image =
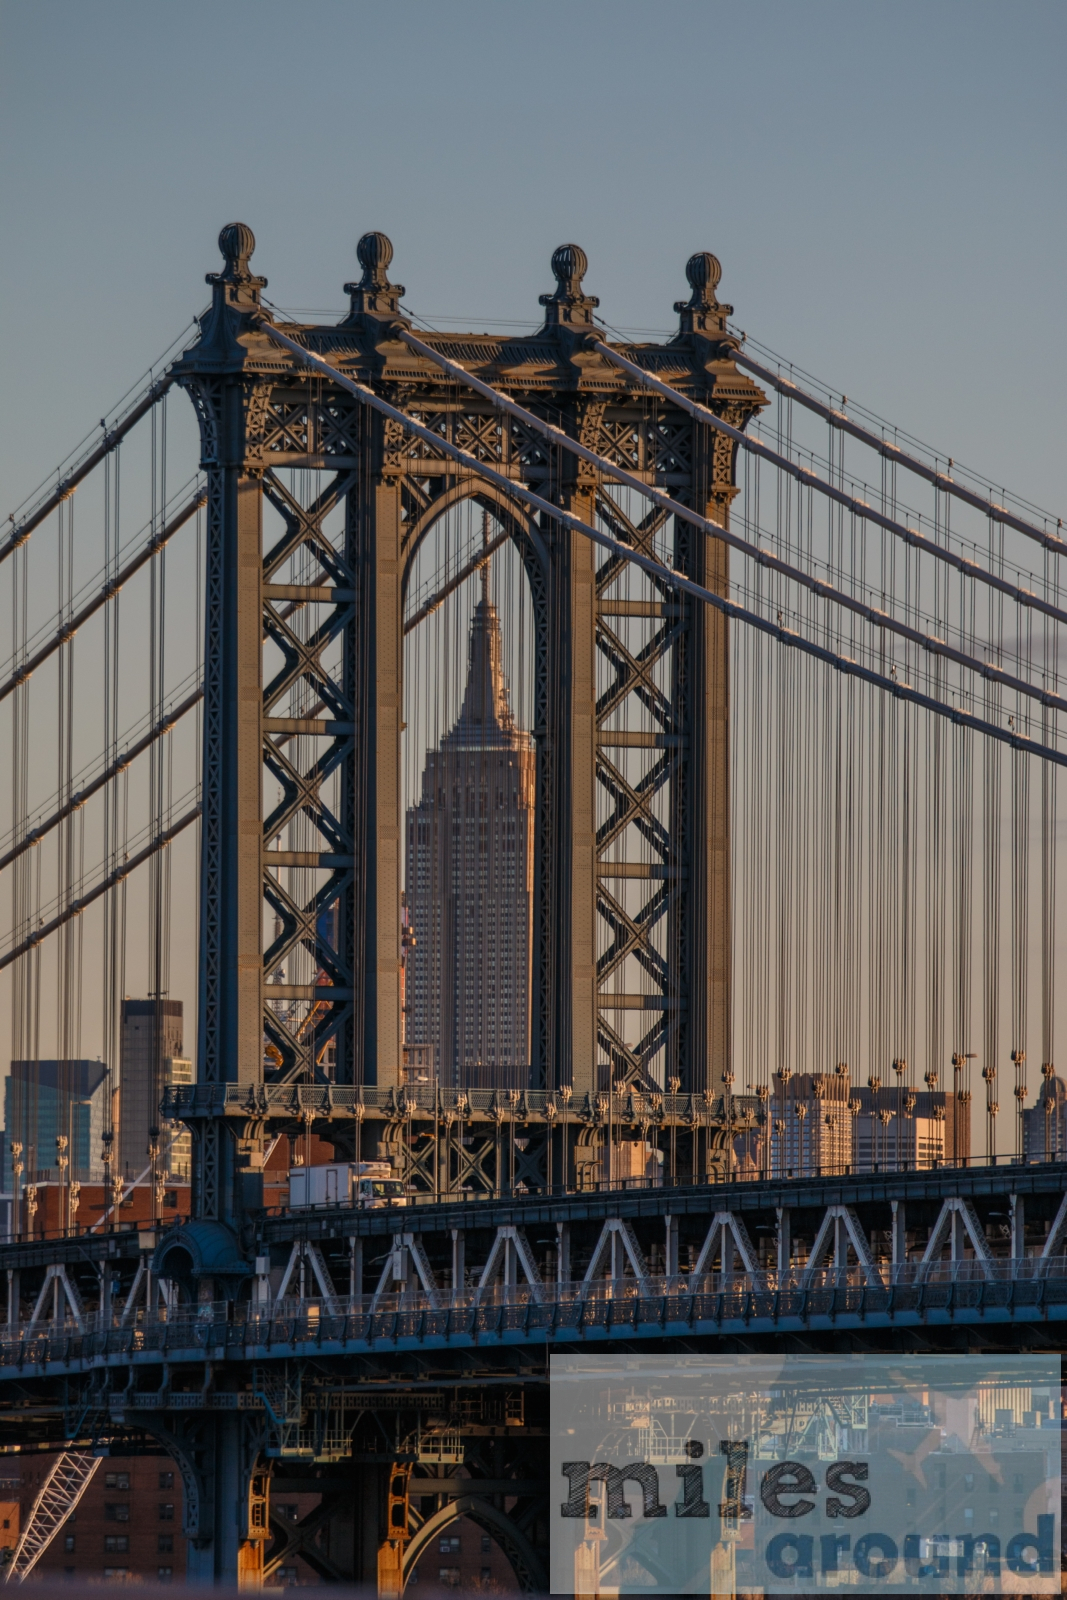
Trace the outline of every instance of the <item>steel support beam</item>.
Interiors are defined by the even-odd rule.
[[[400,913],[402,832],[400,758],[403,630],[402,621],[402,472],[385,470],[385,420],[368,412],[359,487],[349,499],[358,576],[358,745],[360,756],[356,781],[354,833],[357,859],[351,916],[357,942],[353,1082],[393,1088],[401,1083]]]

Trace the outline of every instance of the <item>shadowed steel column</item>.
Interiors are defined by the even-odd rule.
[[[391,1087],[401,1083],[400,909],[402,828],[400,770],[401,698],[403,635],[401,609],[402,550],[401,464],[391,461],[390,423],[375,415],[364,429],[365,466],[359,485],[350,498],[359,525],[354,545],[358,577],[357,628],[357,740],[355,844],[355,1082]]]

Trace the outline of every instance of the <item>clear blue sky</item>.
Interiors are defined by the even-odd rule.
[[[374,5],[345,0],[151,0],[5,0],[0,11],[0,276],[4,358],[0,384],[0,473],[6,512],[92,424],[204,302],[219,226],[236,217],[252,225],[271,298],[286,307],[339,307],[359,232],[381,227],[396,242],[395,274],[422,315],[533,319],[554,245],[575,238],[591,258],[587,285],[615,324],[668,326],[690,251],[711,247],[725,263],[722,291],[749,332],[944,450],[1056,511],[1067,505],[1064,224],[1067,9],[1062,3],[732,3],[474,0]]]

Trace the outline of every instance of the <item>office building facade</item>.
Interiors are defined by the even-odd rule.
[[[3,1188],[7,1194],[14,1190],[12,1144],[21,1143],[21,1185],[75,1180],[89,1183],[102,1181],[104,1174],[102,1156],[108,1081],[107,1067],[99,1060],[38,1060],[12,1060],[4,1097],[5,1125]],[[58,1163],[61,1153],[67,1156],[68,1165],[65,1169]],[[62,1153],[56,1140],[66,1140]]]
[[[853,1122],[854,1171],[925,1170],[969,1162],[971,1151],[971,1103],[958,1100],[954,1092],[941,1090],[909,1091],[892,1083],[873,1091],[867,1086],[852,1091],[858,1106]]]

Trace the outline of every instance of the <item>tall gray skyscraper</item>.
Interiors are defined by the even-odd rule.
[[[160,1102],[168,1077],[168,1060],[182,1057],[183,1031],[183,1002],[149,999],[125,999],[122,1004],[118,1156],[118,1176],[134,1178],[148,1165],[149,1129],[161,1126]],[[159,1018],[159,1036],[157,1040],[157,1013]]]
[[[521,1087],[529,1082],[535,758],[532,738],[516,728],[504,683],[499,618],[487,595],[483,568],[483,591],[473,617],[465,694],[457,723],[426,758],[420,802],[407,812],[407,901],[414,946],[409,950],[406,989],[408,1047],[432,1047],[434,1073],[444,1086]]]

